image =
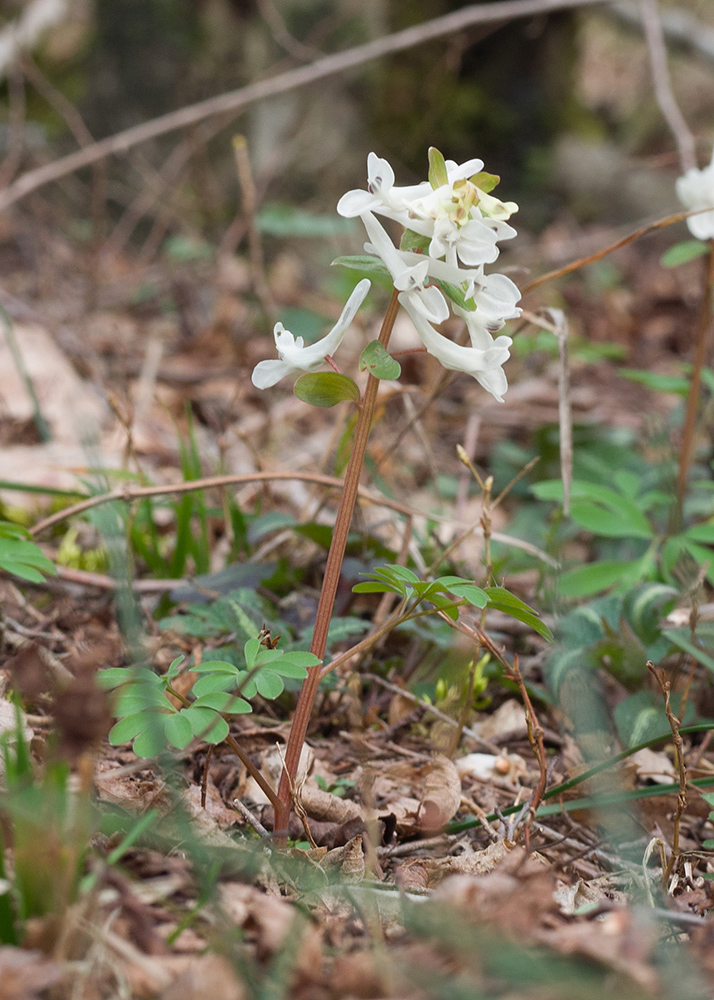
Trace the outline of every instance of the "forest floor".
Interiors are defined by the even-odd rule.
[[[381,646],[342,669],[318,699],[295,797],[288,851],[277,850],[268,836],[273,810],[226,743],[210,750],[198,739],[166,758],[138,759],[128,745],[107,743],[112,704],[93,682],[96,670],[129,665],[137,649],[160,672],[180,653],[197,666],[245,642],[245,614],[300,644],[314,615],[335,491],[299,477],[340,475],[350,411],[310,409],[283,386],[262,394],[250,382],[252,366],[270,353],[271,341],[247,264],[236,256],[202,259],[200,246],[177,249],[137,268],[123,258],[97,270],[65,238],[17,218],[2,236],[3,303],[52,437],[40,440],[27,391],[5,338],[0,344],[3,515],[32,525],[88,493],[152,484],[167,486],[167,495],[135,505],[127,533],[136,599],[133,648],[115,615],[122,574],[107,556],[97,523],[83,516],[61,521],[37,536],[57,576],[37,586],[0,576],[2,725],[11,757],[17,752],[17,718],[9,699],[19,693],[41,806],[22,799],[19,780],[1,807],[7,855],[0,923],[6,931],[0,948],[0,999],[41,997],[240,998],[709,997],[714,986],[710,808],[695,785],[677,819],[678,775],[672,739],[629,756],[584,784],[551,796],[535,816],[528,809],[543,773],[528,722],[544,732],[548,790],[583,772],[591,761],[546,683],[549,642],[514,617],[488,610],[482,623],[491,640],[509,663],[516,654],[534,707],[529,720],[518,689],[493,658],[439,624],[395,632]],[[352,585],[373,565],[407,559],[418,573],[463,534],[446,568],[483,582],[482,494],[455,454],[460,443],[483,474],[493,474],[495,495],[534,457],[541,459],[491,515],[496,578],[553,624],[563,607],[553,596],[555,558],[585,563],[592,555],[592,536],[572,533],[556,548],[557,523],[532,499],[530,484],[558,477],[559,367],[555,337],[524,321],[516,325],[506,404],[495,403],[474,381],[444,377],[429,357],[404,359],[402,383],[388,383],[371,442],[364,483],[388,504],[360,503],[335,611],[345,630],[331,645],[333,657],[370,629],[380,595],[352,594]],[[701,288],[701,260],[668,270],[659,266],[671,237],[652,236],[559,285],[557,298],[532,294],[524,305],[532,313],[547,304],[567,309],[576,449],[640,448],[659,434],[674,454],[678,432],[673,424],[681,397],[622,377],[623,368],[681,377],[680,359],[688,356]],[[271,289],[286,327],[313,337],[340,313],[341,285],[333,293],[310,292],[310,265],[299,241],[289,242],[270,265]],[[256,699],[252,713],[231,719],[231,734],[263,774],[275,781],[281,769],[296,685],[276,700]],[[617,238],[605,227],[580,228],[563,220],[526,249],[535,271],[544,271]],[[675,684],[697,702],[697,720],[708,718],[710,670],[681,656],[667,660]],[[647,673],[629,685],[603,669],[580,675],[582,684],[599,684],[605,716],[638,690],[658,693]],[[202,505],[181,509],[168,485],[217,474],[245,475],[246,482],[203,492]],[[711,732],[683,736],[688,778],[712,778]],[[347,369],[380,325],[379,306],[370,305],[342,361]],[[16,876],[36,879],[22,913],[2,909]],[[596,733],[608,757],[623,748],[622,733]],[[50,793],[51,766],[68,761],[72,771]],[[393,346],[407,349],[414,334],[398,320]],[[181,552],[176,525],[183,519],[194,535]],[[247,481],[254,473],[293,473],[294,479]],[[676,879],[667,878],[676,826]],[[467,689],[470,662],[476,657],[476,689]],[[198,674],[181,674],[184,695]]]

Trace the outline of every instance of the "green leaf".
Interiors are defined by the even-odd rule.
[[[411,252],[422,252],[428,250],[429,246],[431,242],[430,238],[416,232],[410,229],[406,229],[402,235],[400,243],[400,250]]]
[[[374,340],[365,347],[360,357],[359,366],[361,371],[367,370],[370,374],[379,379],[394,380],[400,377],[401,367],[398,361],[390,355],[382,344],[378,340]]]
[[[108,668],[97,672],[95,676],[95,684],[100,688],[104,690],[110,690],[132,681],[134,677],[134,673],[131,669],[123,668]]]
[[[262,697],[270,700],[278,697],[284,691],[284,684],[280,676],[273,672],[266,670],[259,673],[255,678],[258,692]]]
[[[428,159],[429,163],[428,180],[434,190],[444,185],[448,184],[448,175],[444,158],[441,152],[435,147],[430,147],[428,151]]]
[[[553,641],[553,634],[546,624],[541,621],[536,611],[505,588],[497,587],[488,587],[483,589],[488,598],[488,603],[490,607],[503,612],[528,625],[542,637],[549,641]]]
[[[179,749],[183,749],[191,742],[193,735],[190,723],[182,712],[172,716],[167,719],[164,726],[166,738],[173,746]]]
[[[350,256],[339,256],[332,261],[332,265],[343,266],[353,270],[382,277],[387,277],[391,282],[391,275],[386,266],[379,257],[371,255],[352,255]]]
[[[441,577],[436,582],[447,589],[451,593],[468,601],[470,605],[480,608],[486,607],[488,601],[488,597],[487,593],[472,582],[461,578],[452,576],[453,577]]]
[[[649,539],[653,537],[653,531],[644,515],[629,501],[625,502],[623,497],[623,502],[617,511],[609,510],[588,501],[573,501],[570,510],[570,516],[575,523],[592,533],[606,537],[632,537]]]
[[[212,673],[201,678],[193,684],[192,692],[196,698],[206,694],[221,691],[227,691],[234,687],[238,682],[238,674],[232,675],[225,673]]]
[[[485,193],[488,193],[494,189],[500,182],[501,176],[482,171],[470,177],[469,181]]]
[[[230,675],[236,675],[240,672],[235,665],[227,661],[207,661],[190,667],[191,672],[202,673],[220,673]]]
[[[708,522],[704,522],[693,526],[687,529],[683,534],[688,538],[694,541],[709,544],[714,544],[714,523]]]
[[[133,751],[138,758],[145,759],[154,757],[158,755],[165,749],[166,741],[163,726],[159,724],[159,720],[155,720],[157,721],[134,739],[133,747]]]
[[[354,232],[354,220],[342,218],[334,214],[314,214],[285,203],[265,203],[257,214],[258,229],[263,233],[282,238],[292,237],[303,238],[331,238]]]
[[[685,377],[645,371],[621,368],[617,370],[619,375],[630,380],[643,385],[650,389],[655,391],[686,396],[689,390],[689,380]]]
[[[184,711],[191,711],[203,709],[210,709],[218,712],[232,714],[249,714],[252,710],[250,704],[242,697],[232,695],[226,691],[210,692],[201,696],[195,700],[190,709]]]
[[[695,659],[714,673],[714,658],[708,653],[692,642],[688,634],[689,630],[682,629],[680,630],[663,630],[663,635],[679,648],[690,654]]]
[[[675,267],[699,257],[707,253],[708,247],[707,243],[696,239],[683,241],[673,245],[665,251],[660,260],[661,265],[668,268]]]
[[[150,723],[147,712],[140,712],[135,714],[129,715],[119,721],[113,726],[108,735],[108,740],[111,745],[116,746],[129,742],[146,729]]]
[[[404,596],[405,588],[384,582],[372,581],[369,582],[359,583],[353,586],[352,591],[355,593],[378,593],[393,592]]]
[[[54,565],[44,554],[34,542],[24,537],[26,533],[22,527],[3,520],[0,524],[0,569],[33,583],[44,583],[44,575],[56,575],[56,569]]]
[[[559,589],[564,596],[573,598],[593,595],[625,580],[626,576],[632,565],[629,561],[598,561],[569,571],[563,574],[560,579]]]
[[[357,403],[360,398],[360,392],[356,383],[347,376],[333,372],[322,372],[320,373],[308,373],[300,377],[295,384],[294,393],[301,400],[315,406],[328,408],[345,401]]]

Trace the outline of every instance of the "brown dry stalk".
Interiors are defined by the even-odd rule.
[[[599,251],[571,262],[563,267],[555,269],[540,276],[523,285],[521,289],[523,295],[545,283],[564,276],[592,263],[596,262],[613,252],[633,242],[650,233],[685,220],[703,211],[712,211],[702,209],[697,211],[687,212],[680,212],[640,227],[636,230]]]
[[[233,137],[233,146],[237,172],[242,194],[242,206],[248,229],[249,249],[254,289],[260,301],[266,318],[272,328],[276,320],[275,307],[266,275],[261,236],[257,221],[258,200],[248,150],[247,139],[242,134]]]
[[[704,294],[700,310],[691,383],[689,389],[680,452],[677,486],[676,529],[681,521],[682,511],[688,476],[694,449],[694,440],[701,388],[701,374],[706,360],[712,316],[712,299],[714,283],[714,240],[709,240]]]
[[[310,651],[321,660],[324,656],[331,617],[340,577],[346,544],[359,488],[359,480],[362,470],[376,405],[379,386],[379,380],[370,374],[366,386],[353,441],[352,450],[342,486],[342,492],[324,575]],[[274,836],[281,841],[286,839],[291,802],[291,787],[294,783],[300,756],[321,678],[320,665],[310,668],[301,689],[287,744],[284,766],[278,791],[280,803],[275,815]],[[378,341],[386,348],[400,307],[397,292],[395,288],[383,322]]]
[[[535,816],[546,790],[547,780],[547,764],[544,740],[544,732],[536,714],[520,669],[518,657],[516,654],[509,672],[511,677],[518,685],[524,704],[525,709],[529,741],[539,765],[539,781],[530,799],[525,828],[526,846],[529,847],[529,827]]]
[[[687,776],[684,758],[683,740],[680,732],[681,722],[674,714],[671,705],[671,683],[666,677],[664,671],[658,671],[653,662],[648,660],[647,668],[656,681],[662,693],[664,700],[666,716],[672,732],[674,748],[674,762],[678,772],[679,786],[676,809],[673,818],[672,850],[670,858],[663,873],[663,879],[665,890],[681,856],[680,843],[680,836],[681,820],[687,805]]]

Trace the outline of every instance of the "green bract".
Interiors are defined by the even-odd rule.
[[[115,690],[114,713],[118,720],[109,733],[109,740],[114,746],[132,741],[134,753],[141,758],[155,757],[169,746],[182,750],[195,738],[213,744],[223,742],[230,732],[225,716],[252,712],[249,700],[257,695],[272,700],[284,691],[283,677],[303,679],[306,675],[306,668],[322,662],[315,656],[305,651],[285,651],[267,648],[256,639],[250,639],[244,646],[245,670],[227,661],[207,661],[189,668],[191,672],[199,675],[183,707],[176,707],[175,701],[181,701],[172,688],[172,682],[179,674],[184,657],[176,657],[163,677],[146,668],[114,668],[101,671],[98,676],[98,685],[107,690]]]

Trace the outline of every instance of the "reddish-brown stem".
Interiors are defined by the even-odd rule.
[[[682,508],[694,448],[694,440],[701,385],[701,374],[706,358],[712,314],[712,290],[714,282],[714,240],[710,240],[706,272],[706,282],[699,320],[692,375],[687,402],[680,454],[677,487],[677,500],[676,529],[681,525]]]
[[[326,566],[310,651],[321,660],[324,656],[328,632],[361,475],[378,394],[379,380],[370,374],[358,418],[352,451],[345,475],[343,489]],[[278,791],[279,804],[275,815],[274,838],[280,841],[286,840],[291,804],[291,788],[294,784],[300,757],[321,677],[321,667],[308,668],[308,675],[302,685],[286,748],[285,760]],[[386,313],[379,336],[380,344],[387,346],[399,307],[397,293],[395,289]]]

